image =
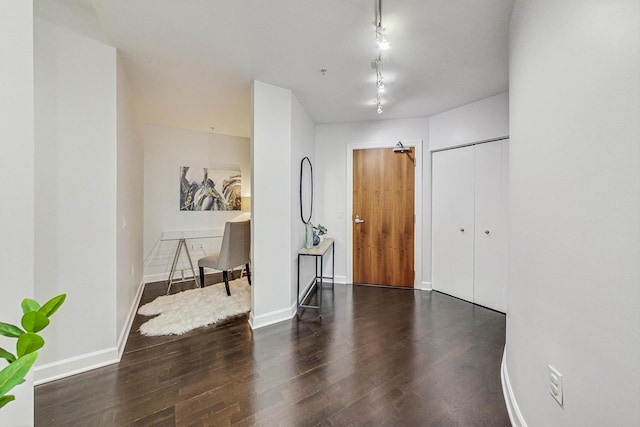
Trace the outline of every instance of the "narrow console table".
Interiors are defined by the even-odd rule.
[[[333,287],[335,276],[335,263],[334,238],[325,238],[320,244],[309,249],[303,248],[298,251],[297,282],[297,315],[298,317],[301,309],[313,309],[318,310],[320,318],[322,315],[322,291],[324,279],[330,279]],[[300,270],[301,258],[304,256],[310,256],[315,257],[315,276],[311,284],[306,291],[302,298],[300,298]],[[323,258],[331,248],[332,260],[332,272],[330,277],[325,277],[323,269]],[[305,303],[315,287],[317,295],[317,305],[310,305]]]

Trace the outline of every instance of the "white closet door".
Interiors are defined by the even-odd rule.
[[[474,281],[474,146],[455,149],[432,153],[432,285],[434,289],[473,302]]]
[[[474,272],[474,297],[473,302],[502,312],[506,312],[506,283],[504,275],[505,255],[505,226],[503,222],[503,176],[502,141],[475,145],[475,249]]]

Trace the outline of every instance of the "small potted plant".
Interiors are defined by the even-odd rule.
[[[314,246],[318,245],[323,240],[322,236],[326,234],[327,230],[325,226],[318,224],[317,226],[313,226],[313,242]]]

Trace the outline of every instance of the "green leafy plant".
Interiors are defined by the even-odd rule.
[[[327,229],[323,225],[319,224],[316,226],[312,225],[314,224],[308,223],[312,226],[313,230],[313,245],[315,246],[320,244],[321,240],[321,236],[327,233]]]
[[[53,298],[43,305],[32,299],[24,299],[21,305],[23,313],[21,321],[21,328],[12,324],[0,322],[0,335],[12,338],[17,338],[15,355],[0,346],[0,358],[4,359],[9,363],[0,372],[0,408],[15,400],[15,396],[6,394],[14,387],[24,382],[25,377],[35,362],[38,355],[37,351],[44,346],[45,341],[38,333],[48,326],[50,322],[49,318],[57,311],[66,299],[66,294],[62,294]]]
[[[327,231],[326,227],[320,224],[316,225],[318,226],[313,226],[314,231],[315,231],[318,236],[321,236],[327,233]]]

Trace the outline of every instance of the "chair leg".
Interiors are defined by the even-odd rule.
[[[248,262],[246,265],[246,273],[248,281],[248,283],[251,287],[251,281],[250,266]]]
[[[229,296],[231,295],[230,290],[227,270],[224,270],[223,273],[223,277],[225,284],[227,295]]]
[[[199,267],[200,283],[200,287],[204,289],[205,283],[204,269],[203,267]]]

